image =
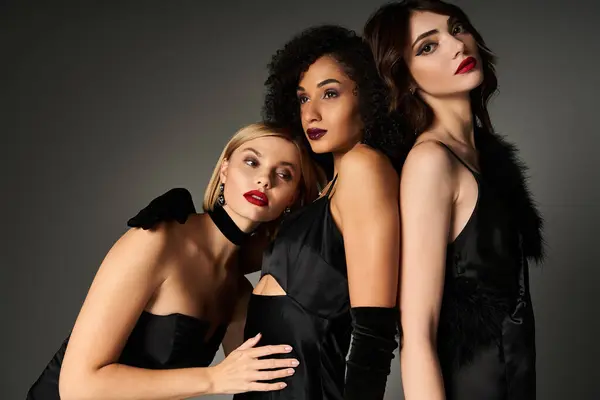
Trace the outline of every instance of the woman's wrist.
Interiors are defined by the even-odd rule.
[[[216,380],[216,374],[215,367],[206,367],[202,368],[196,368],[194,373],[195,391],[196,392],[195,396],[209,395],[218,394],[218,386]]]

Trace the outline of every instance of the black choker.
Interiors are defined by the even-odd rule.
[[[251,236],[251,233],[244,233],[235,223],[221,205],[215,205],[212,211],[207,211],[212,220],[223,235],[230,241],[237,246],[241,246],[247,238]]]

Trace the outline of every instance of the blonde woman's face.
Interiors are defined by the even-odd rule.
[[[268,222],[276,219],[284,212],[285,208],[291,206],[296,200],[301,179],[301,155],[295,144],[283,138],[274,136],[268,136],[249,140],[234,151],[229,159],[224,161],[221,170],[221,180],[224,184],[224,195],[227,206],[236,214],[253,222]]]

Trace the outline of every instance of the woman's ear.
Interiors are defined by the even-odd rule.
[[[224,159],[221,165],[220,170],[220,179],[221,183],[225,184],[226,182],[228,169],[229,163],[228,159]]]

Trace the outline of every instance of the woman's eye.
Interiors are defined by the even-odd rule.
[[[427,43],[421,47],[417,55],[425,54],[429,54],[433,52],[437,46],[437,44],[435,43]]]
[[[455,25],[452,31],[452,34],[455,35],[466,32],[465,31],[465,29],[463,25],[459,23]]]
[[[291,174],[290,174],[286,172],[281,172],[277,174],[281,177],[279,178],[281,178],[287,181],[291,180],[292,178]]]
[[[330,90],[328,91],[326,91],[324,95],[324,98],[334,98],[338,96],[338,93],[336,91]]]

